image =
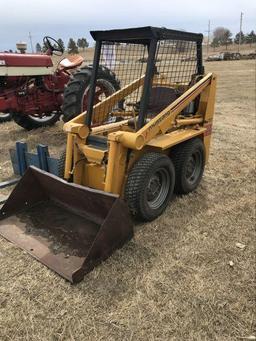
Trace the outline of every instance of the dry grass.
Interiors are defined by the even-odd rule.
[[[0,340],[187,340],[236,340],[256,334],[254,322],[255,302],[255,87],[255,61],[238,61],[234,62],[211,62],[206,67],[219,75],[215,122],[210,161],[200,188],[195,193],[174,199],[163,216],[152,223],[136,226],[135,239],[88,275],[80,284],[73,286],[7,241],[0,238]],[[32,147],[39,141],[52,145],[55,153],[65,145],[60,123],[55,127],[27,133],[13,123],[1,125],[0,174],[2,180],[11,174],[7,149],[13,145],[15,140],[26,139]],[[243,251],[236,247],[237,242],[245,243],[246,247]],[[232,268],[229,261],[235,262]]]

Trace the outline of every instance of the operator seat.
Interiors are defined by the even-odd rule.
[[[153,117],[157,115],[169,105],[179,97],[179,96],[175,90],[175,89],[167,87],[161,86],[155,86],[157,87],[152,87],[150,94],[147,113],[147,116],[152,118]]]
[[[146,121],[151,119],[157,115],[169,105],[179,97],[179,95],[176,91],[175,89],[163,86],[155,86],[151,88],[148,105],[147,110]],[[135,128],[135,123],[134,118],[133,118],[128,121],[128,125],[133,128]],[[137,110],[139,110],[140,105],[140,101],[136,105]]]

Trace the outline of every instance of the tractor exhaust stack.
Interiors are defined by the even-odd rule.
[[[17,185],[0,211],[0,235],[27,251],[34,257],[72,283],[78,282],[99,263],[109,257],[115,249],[122,247],[133,235],[133,227],[126,204],[115,195],[69,183],[55,176],[40,170],[34,167],[30,167]]]

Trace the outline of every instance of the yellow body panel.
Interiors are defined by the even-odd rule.
[[[100,190],[104,190],[105,184],[105,167],[104,165],[100,165],[93,163],[84,163],[83,173],[82,180],[82,185]]]
[[[98,164],[102,164],[102,162],[104,158],[107,151],[99,149],[94,148],[88,145],[83,145],[79,144],[79,149],[82,151],[86,158],[88,162],[90,162]]]
[[[67,180],[73,174],[73,182],[122,196],[127,176],[134,162],[145,153],[152,150],[169,154],[172,147],[197,136],[201,137],[205,144],[206,161],[208,160],[216,89],[216,76],[210,73],[194,84],[182,95],[149,121],[138,131],[130,127],[128,119],[113,123],[103,125],[89,129],[84,123],[86,111],[64,125],[64,129],[68,134],[65,174]],[[122,99],[144,83],[144,76],[125,87],[94,106],[94,119],[101,115],[107,116],[110,110]],[[197,113],[189,117],[182,116],[182,112],[197,96],[201,96]],[[100,149],[87,143],[87,135],[101,136],[106,142],[106,149]],[[136,128],[136,112],[130,112],[130,116],[134,118],[134,125]],[[128,114],[124,112],[124,116]]]
[[[161,135],[158,136],[147,143],[147,146],[158,148],[162,150],[165,150],[170,148],[176,145],[192,138],[201,135],[202,137],[207,128],[201,127],[197,129],[183,129],[177,130],[167,134]]]

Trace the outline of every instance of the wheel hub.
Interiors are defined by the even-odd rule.
[[[148,190],[148,200],[152,201],[155,197],[156,198],[159,193],[161,189],[161,181],[159,177],[160,176],[155,175],[151,177],[148,187],[147,192]]]
[[[148,205],[153,209],[157,209],[162,206],[168,194],[170,186],[170,180],[168,172],[165,168],[161,168],[153,174],[151,176],[148,182],[147,188],[146,191],[146,197]]]
[[[186,178],[190,183],[194,183],[197,179],[200,174],[201,167],[202,163],[202,160],[201,153],[197,151],[196,152],[192,154],[188,160],[187,166],[186,169]]]
[[[109,83],[102,79],[101,79],[97,81],[96,86],[94,97],[94,105],[102,101],[108,97],[110,95],[115,92],[115,90],[113,86]],[[87,87],[83,95],[82,102],[82,107],[85,112],[87,110],[88,102],[88,97],[89,87]]]

